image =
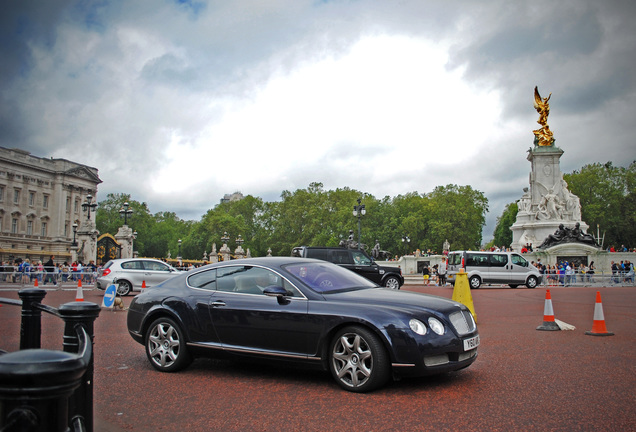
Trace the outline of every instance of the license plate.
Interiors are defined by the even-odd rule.
[[[465,351],[469,351],[470,350],[478,347],[480,343],[480,337],[478,334],[477,336],[467,339],[463,341]]]

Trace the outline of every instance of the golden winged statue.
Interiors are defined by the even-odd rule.
[[[539,114],[539,118],[536,122],[543,126],[539,129],[533,131],[535,138],[535,145],[542,146],[551,146],[554,142],[553,134],[548,125],[547,120],[550,110],[548,102],[551,96],[551,93],[546,99],[541,97],[538,91],[538,87],[535,85],[534,94],[534,107]]]

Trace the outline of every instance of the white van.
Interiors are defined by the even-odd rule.
[[[524,284],[529,288],[534,288],[543,281],[540,271],[519,254],[514,252],[456,251],[449,253],[447,261],[447,281],[454,284],[456,279],[456,275],[462,267],[467,274],[471,289],[479,288],[483,284],[508,284],[512,289]]]

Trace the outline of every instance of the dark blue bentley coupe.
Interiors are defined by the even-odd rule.
[[[248,356],[256,358],[273,358],[313,365],[330,371],[338,384],[347,391],[366,392],[382,386],[394,376],[422,376],[457,370],[467,367],[476,360],[479,337],[473,316],[464,305],[441,297],[383,288],[348,270],[325,261],[290,257],[269,257],[220,262],[181,274],[145,291],[134,298],[128,311],[127,322],[129,332],[136,341],[144,345],[149,362],[158,370],[168,372],[177,371],[187,366],[195,356]]]

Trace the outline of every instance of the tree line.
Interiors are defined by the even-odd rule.
[[[353,231],[357,242],[357,219],[353,214],[353,208],[359,198],[367,211],[361,218],[361,242],[371,249],[378,240],[382,249],[399,256],[417,250],[441,252],[443,243],[448,239],[453,249],[479,249],[489,200],[482,193],[469,186],[449,185],[436,187],[432,192],[424,194],[416,192],[378,199],[372,195],[345,187],[326,191],[322,183],[314,182],[304,189],[282,192],[279,201],[271,202],[249,195],[240,200],[220,203],[205,213],[200,221],[189,221],[178,218],[175,213],[165,212],[151,214],[146,203],[137,202],[126,194],[108,194],[106,199],[99,203],[96,218],[97,229],[102,233],[115,234],[123,222],[118,212],[126,201],[133,212],[127,224],[136,231],[135,250],[142,256],[163,258],[170,254],[174,259],[179,253],[179,239],[181,239],[181,256],[185,259],[202,259],[205,253],[210,254],[214,243],[219,250],[222,244],[221,238],[225,232],[230,238],[228,245],[232,250],[236,247],[235,240],[240,234],[244,241],[243,248],[250,251],[252,256],[265,256],[269,249],[274,256],[289,256],[294,246],[336,246]]]

